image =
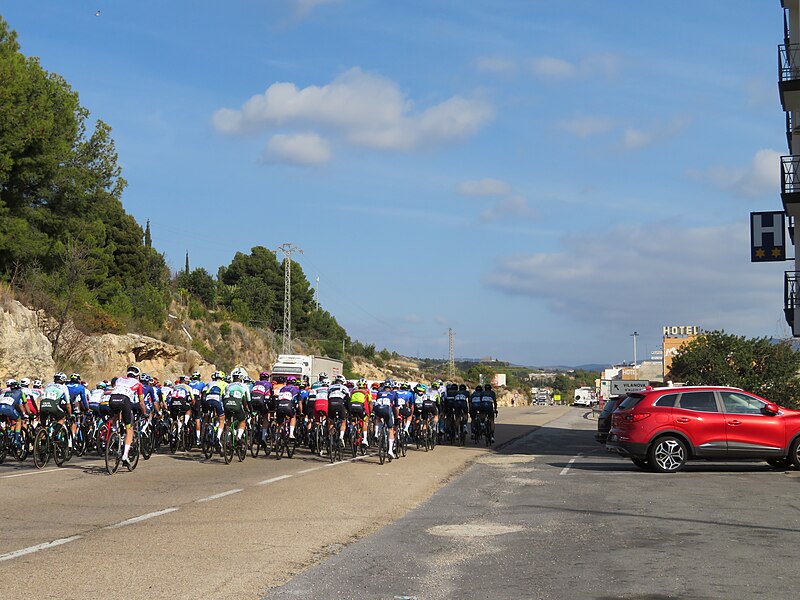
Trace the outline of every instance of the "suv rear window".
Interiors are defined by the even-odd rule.
[[[652,405],[663,407],[674,407],[676,401],[678,397],[678,394],[665,394],[656,400],[656,402]]]
[[[607,400],[601,413],[600,412],[600,417],[602,418],[606,417],[612,413],[617,407],[619,403],[620,399],[611,399]]]
[[[635,393],[630,394],[619,404],[618,409],[624,410],[632,408],[641,401],[644,397],[643,395]]]

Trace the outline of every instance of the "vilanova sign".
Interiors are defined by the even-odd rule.
[[[691,335],[696,335],[700,332],[700,328],[697,326],[663,326],[663,335],[666,336]]]

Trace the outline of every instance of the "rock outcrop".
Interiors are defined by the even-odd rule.
[[[9,298],[4,298],[0,304],[0,374],[3,378],[40,377],[52,377],[56,367],[52,355],[52,344],[38,327],[37,314],[17,301]]]

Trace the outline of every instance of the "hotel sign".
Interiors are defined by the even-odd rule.
[[[786,260],[785,248],[786,244],[785,235],[785,213],[781,211],[772,211],[768,212],[750,212],[751,251],[751,262],[769,262]]]
[[[696,335],[700,332],[700,328],[697,326],[693,326],[684,325],[680,326],[663,326],[663,336],[683,336]]]

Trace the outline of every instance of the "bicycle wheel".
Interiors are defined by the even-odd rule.
[[[83,425],[79,425],[76,430],[73,440],[73,447],[72,451],[74,455],[79,457],[83,456],[86,450],[87,444],[86,431]]]
[[[190,424],[185,424],[182,430],[183,432],[183,450],[187,452],[191,451],[194,447],[196,440],[196,431],[193,423],[190,422]]]
[[[378,454],[379,462],[382,466],[384,464],[388,454],[388,438],[387,433],[382,428],[378,437]]]
[[[293,439],[287,439],[287,443],[286,448],[287,457],[291,459],[295,452],[298,445],[298,440],[296,437]]]
[[[144,431],[139,432],[140,440],[140,445],[141,455],[144,460],[149,460],[154,450],[156,433],[152,424],[148,424],[144,430]]]
[[[260,451],[262,442],[261,437],[261,427],[258,425],[252,427],[252,432],[249,431],[250,436],[248,439],[250,447],[250,452],[252,457],[255,458],[257,457]]]
[[[407,457],[408,439],[408,435],[401,426],[398,432],[399,435],[395,437],[397,437],[399,446],[399,455],[403,457]]]
[[[29,453],[29,448],[30,440],[28,434],[27,428],[23,428],[19,433],[19,439],[16,445],[13,446],[13,454],[16,459],[23,462],[27,457]]]
[[[128,457],[129,461],[127,468],[130,473],[137,467],[141,453],[141,449],[142,441],[140,433],[134,429],[134,435]]]
[[[234,452],[233,441],[233,437],[230,428],[226,428],[222,435],[221,439],[223,451],[223,457],[226,464],[230,464],[233,458]]]
[[[177,422],[173,422],[170,433],[169,438],[169,446],[170,452],[174,454],[178,449],[181,440],[182,432],[179,428]]]
[[[239,461],[240,462],[244,461],[247,455],[248,447],[248,437],[249,433],[246,428],[241,438],[237,438],[235,441],[236,454]],[[238,431],[237,434],[238,437]]]
[[[68,440],[69,433],[64,425],[58,425],[53,433],[52,442],[54,460],[57,466],[61,467],[68,458],[69,453]]]
[[[121,457],[121,442],[119,434],[115,432],[111,432],[107,441],[105,448],[105,459],[106,469],[109,474],[112,475],[117,472]]]
[[[48,462],[50,453],[49,442],[46,429],[44,426],[40,426],[37,431],[34,439],[33,452],[33,457],[34,463],[37,469],[43,468]]]
[[[274,442],[274,453],[276,460],[280,460],[282,458],[285,442],[283,436],[283,432],[279,432]]]
[[[201,442],[203,455],[207,460],[212,457],[215,449],[215,441],[214,428],[211,423],[203,423],[202,428]]]
[[[104,423],[96,429],[95,434],[95,439],[94,444],[96,449],[99,456],[104,457],[107,440],[109,436],[110,429],[108,423]]]

